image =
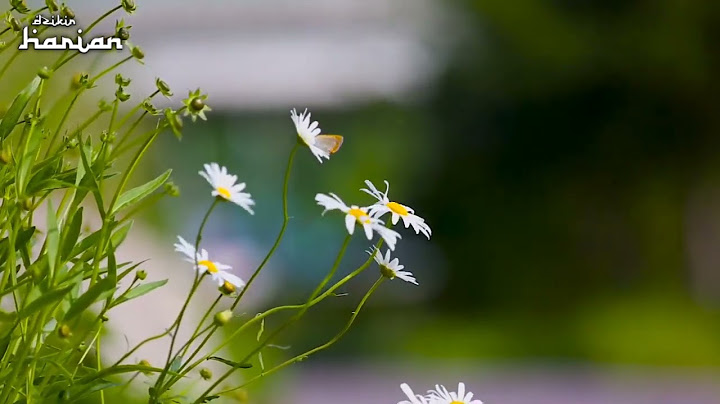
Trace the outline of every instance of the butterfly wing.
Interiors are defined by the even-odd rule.
[[[315,146],[331,154],[335,153],[339,150],[343,143],[343,137],[339,135],[319,135],[315,137]]]

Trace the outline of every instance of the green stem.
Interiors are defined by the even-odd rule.
[[[258,375],[237,387],[219,392],[218,394],[224,394],[244,387],[256,381],[261,378],[272,374],[292,364],[303,360],[311,355],[328,348],[340,340],[347,332],[351,327],[363,307],[369,298],[376,290],[384,280],[384,276],[381,275],[380,277],[363,297],[358,305],[353,312],[351,317],[342,330],[326,343],[307,351],[288,360]],[[212,390],[210,389],[194,402],[199,404],[204,397]]]
[[[215,300],[205,313],[199,322],[196,328],[190,338],[187,344],[186,343],[184,348],[179,351],[183,354],[178,353],[181,357],[186,355],[188,350],[193,342],[197,337],[203,324],[213,310],[217,305],[223,296],[221,293]]]
[[[301,318],[310,307],[312,302],[334,275],[344,255],[352,236],[348,235],[345,239],[333,265],[329,272],[320,284],[316,288],[310,297],[300,311],[286,322],[276,329],[244,357],[239,363],[245,363],[256,354],[259,352],[277,336],[287,328]],[[219,378],[203,393],[202,397],[206,396],[213,389],[234,372],[237,368],[231,368]]]

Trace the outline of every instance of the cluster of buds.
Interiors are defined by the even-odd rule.
[[[131,83],[131,80],[122,76],[119,72],[115,77],[115,81],[118,87],[115,93],[116,99],[121,102],[125,102],[129,99],[131,95],[123,90],[127,86]]]

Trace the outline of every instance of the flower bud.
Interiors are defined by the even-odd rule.
[[[66,138],[66,148],[69,149],[73,149],[77,147],[78,147],[79,143],[77,139],[75,138]]]
[[[214,317],[214,324],[217,326],[223,326],[230,322],[232,318],[232,312],[229,310],[224,310],[226,311],[218,312]]]
[[[18,32],[22,30],[22,27],[18,19],[14,17],[10,16],[9,16],[6,21],[7,24],[13,31]]]
[[[124,41],[127,41],[130,37],[130,32],[128,28],[124,27],[118,29],[116,33],[116,37]]]
[[[150,114],[153,115],[159,115],[160,111],[152,105],[152,104],[149,99],[146,99],[142,102],[141,107]]]
[[[98,103],[98,108],[102,111],[107,112],[111,110],[112,110],[113,106],[104,99],[100,99],[100,100]]]
[[[89,77],[87,73],[81,72],[79,72],[74,75],[73,76],[71,82],[71,89],[73,90],[77,90],[88,85],[88,83]]]
[[[118,73],[115,77],[115,83],[120,86],[127,86],[131,83],[131,79],[123,77],[122,74]]]
[[[195,111],[199,111],[203,109],[205,105],[204,101],[199,97],[194,97],[190,102],[190,108]]]
[[[121,0],[121,4],[124,10],[129,14],[131,14],[136,11],[136,6],[134,1],[132,0]]]
[[[132,96],[124,91],[124,87],[120,86],[119,86],[115,93],[116,98],[121,102],[125,102]]]
[[[145,56],[143,51],[137,46],[133,46],[131,50],[131,52],[132,56],[139,60],[142,60]]]
[[[5,145],[0,152],[0,163],[4,165],[10,164],[12,161],[12,153],[9,147],[9,145]]]
[[[103,314],[100,316],[100,320],[103,322],[105,322],[109,321],[109,317],[105,314]]]
[[[72,334],[71,330],[69,326],[65,324],[62,324],[58,329],[58,334],[61,338],[65,339],[71,336]]]
[[[155,82],[156,84],[157,89],[166,97],[171,97],[173,94],[168,84],[162,80],[158,77]]]
[[[56,0],[45,0],[45,3],[50,13],[55,13],[60,9]]]
[[[30,12],[30,10],[27,6],[26,4],[26,0],[10,0],[10,3],[13,9],[14,9],[20,13],[25,14]]]
[[[210,380],[212,377],[213,376],[211,371],[207,368],[202,368],[199,373],[204,380]]]
[[[139,367],[140,366],[150,367],[152,366],[150,362],[144,359],[138,362]],[[148,376],[152,374],[152,372],[148,371],[142,371],[140,372],[147,376]]]
[[[178,186],[172,182],[168,182],[164,184],[164,193],[172,197],[178,197],[180,194],[180,190]]]
[[[141,280],[145,280],[147,276],[147,272],[144,270],[138,270],[135,275],[136,279]]]
[[[40,78],[46,80],[50,78],[52,73],[52,72],[48,67],[44,66],[39,70],[38,75]]]
[[[70,19],[74,19],[75,18],[75,14],[73,10],[67,6],[68,5],[63,4],[60,11],[61,16],[66,17]]]
[[[231,283],[227,281],[224,281],[223,285],[219,288],[220,292],[224,294],[225,295],[229,295],[233,294],[236,290],[236,286]]]
[[[103,131],[101,134],[100,138],[101,142],[106,143],[114,143],[115,139],[116,139],[115,132],[111,132]]]
[[[28,211],[32,210],[33,206],[33,202],[31,198],[24,198],[21,204],[21,208],[26,211]]]

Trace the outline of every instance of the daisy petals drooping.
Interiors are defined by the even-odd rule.
[[[246,183],[237,183],[237,176],[228,173],[226,167],[214,163],[204,164],[204,171],[200,171],[199,175],[206,179],[213,189],[210,195],[230,201],[242,207],[251,214],[255,214],[251,208],[255,203],[248,192],[241,192],[246,188]]]
[[[342,145],[343,141],[343,137],[339,135],[335,135],[321,134],[321,130],[317,121],[311,121],[311,114],[306,110],[302,113],[298,114],[294,108],[291,112],[291,118],[295,126],[297,134],[304,144],[305,143],[321,164],[324,158],[329,160],[330,155],[338,151]]]
[[[376,218],[371,217],[368,212],[368,208],[360,207],[356,205],[347,206],[337,195],[331,193],[327,195],[320,193],[315,196],[316,203],[325,208],[322,214],[332,210],[339,210],[346,214],[345,219],[345,223],[348,233],[352,235],[356,224],[361,224],[368,240],[372,239],[373,232],[377,232],[385,241],[390,249],[394,250],[397,240],[402,237],[396,232],[383,226],[383,222]]]
[[[375,251],[374,258],[380,268],[381,274],[390,279],[398,278],[406,282],[418,285],[416,279],[412,273],[408,271],[403,271],[404,265],[400,265],[398,258],[391,258],[390,252],[389,248],[384,256],[383,256],[382,252],[373,247],[367,253],[372,256]]]
[[[391,201],[388,197],[389,187],[389,183],[385,180],[386,188],[386,192],[380,192],[371,181],[367,180],[365,182],[369,189],[364,188],[360,190],[372,196],[378,200],[375,204],[369,207],[369,212],[373,217],[378,218],[387,213],[391,213],[391,219],[393,224],[397,224],[398,220],[402,218],[405,228],[412,226],[416,234],[423,233],[429,240],[432,233],[429,226],[424,219],[414,214],[414,209],[396,202]]]
[[[427,397],[420,395],[415,394],[407,383],[402,383],[400,387],[404,393],[405,393],[409,400],[400,401],[396,404],[432,404]]]
[[[242,288],[246,283],[240,278],[226,271],[232,269],[231,266],[210,260],[208,252],[204,249],[197,251],[194,246],[190,244],[180,236],[177,236],[179,242],[174,245],[175,251],[179,252],[185,256],[184,260],[191,263],[200,274],[208,273],[214,281],[218,283],[218,286],[222,286],[226,282],[230,283],[236,288]]]

